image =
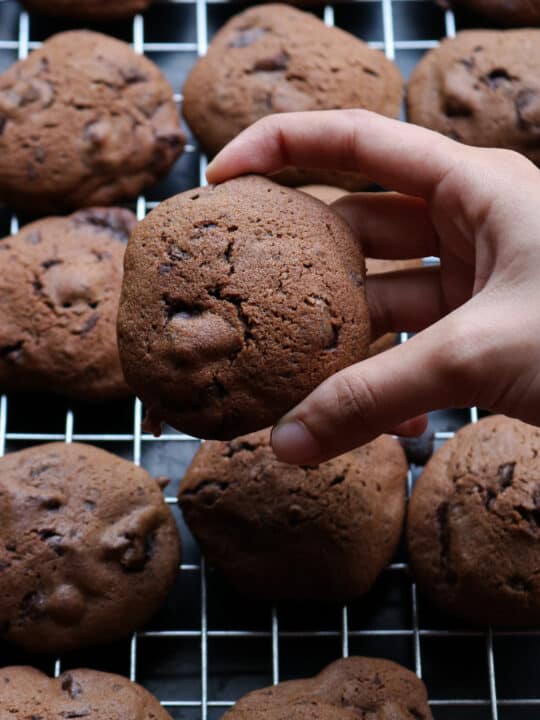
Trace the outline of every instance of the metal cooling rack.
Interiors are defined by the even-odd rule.
[[[48,397],[0,398],[0,453],[47,441],[91,442],[122,455],[158,474],[167,474],[174,479],[166,499],[176,514],[184,541],[184,561],[178,581],[165,608],[146,630],[134,634],[130,641],[60,659],[34,659],[0,645],[0,664],[32,663],[54,676],[69,668],[85,666],[124,673],[154,692],[174,718],[215,720],[245,692],[281,680],[310,675],[341,655],[360,654],[388,657],[410,667],[426,681],[435,720],[450,718],[504,720],[530,720],[540,717],[540,691],[538,687],[540,660],[540,631],[477,630],[463,627],[440,615],[421,598],[409,576],[406,556],[403,546],[369,597],[345,607],[317,608],[273,608],[253,605],[235,593],[204,564],[175,506],[177,485],[199,443],[170,429],[158,439],[141,431],[142,404],[137,400],[107,406],[105,411]],[[329,25],[343,26],[397,62],[406,78],[424,51],[437,45],[440,37],[453,35],[471,20],[440,10],[429,0],[357,0],[313,10]],[[206,51],[209,38],[226,18],[246,7],[221,0],[161,0],[144,15],[137,15],[133,21],[95,28],[131,42],[136,52],[146,54],[161,66],[178,92],[192,62]],[[35,48],[51,33],[78,25],[29,16],[12,0],[0,0],[0,72]],[[139,220],[164,197],[204,182],[205,160],[192,137],[169,180],[135,203]],[[430,420],[438,445],[451,437],[459,426],[479,419],[476,408],[465,411],[432,414]],[[0,236],[18,231],[18,217],[0,213]],[[409,492],[421,468],[413,466],[408,473]]]

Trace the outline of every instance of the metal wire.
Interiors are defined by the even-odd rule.
[[[498,698],[494,638],[540,638],[540,631],[524,631],[422,628],[420,606],[414,581],[410,580],[411,615],[410,626],[381,629],[350,629],[350,609],[345,605],[341,610],[340,629],[294,630],[281,630],[277,607],[271,609],[268,630],[223,630],[210,628],[208,620],[208,592],[205,563],[202,559],[200,564],[186,563],[181,566],[182,574],[199,573],[200,615],[200,629],[148,630],[134,633],[129,644],[129,678],[137,680],[137,668],[142,652],[139,640],[198,640],[200,645],[200,696],[162,699],[163,706],[169,708],[199,708],[201,720],[208,720],[209,708],[227,708],[237,699],[216,700],[209,698],[208,669],[208,639],[261,639],[268,642],[272,683],[280,681],[280,641],[290,639],[335,640],[343,657],[349,656],[351,640],[358,638],[410,638],[415,672],[421,678],[426,662],[422,654],[422,641],[431,638],[485,638],[488,685],[488,696],[472,698],[449,697],[432,699],[429,704],[435,709],[441,707],[479,707],[488,709],[491,720],[498,720],[498,708],[540,706],[540,698]],[[132,461],[139,466],[143,459],[143,446],[154,441],[180,443],[193,440],[190,436],[168,431],[158,439],[141,431],[142,407],[139,400],[134,401],[132,432],[123,433],[76,433],[76,419],[71,409],[66,412],[64,432],[9,432],[8,397],[0,396],[0,456],[4,454],[7,443],[22,443],[66,441],[132,444]],[[152,52],[205,54],[208,46],[208,6],[223,4],[224,0],[157,0],[161,3],[195,6],[196,38],[190,42],[145,42],[145,16],[139,15],[133,19],[132,44],[135,52],[142,54]],[[394,6],[409,0],[353,0],[359,4],[381,7],[383,36],[369,43],[372,47],[382,49],[388,58],[395,59],[397,50],[427,50],[438,45],[438,38],[396,39],[393,14]],[[30,50],[39,47],[41,43],[31,39],[30,16],[25,12],[20,12],[17,38],[0,40],[0,50],[14,50],[20,59],[25,58]],[[137,219],[142,219],[157,203],[140,196],[136,203]],[[392,577],[409,577],[407,563],[393,563],[384,572]],[[447,11],[444,16],[445,33],[450,37],[456,34],[456,21],[452,11]],[[334,7],[327,4],[323,13],[325,24],[332,26],[335,20]],[[205,185],[206,157],[199,154],[199,181]],[[436,432],[436,440],[443,441],[453,437],[453,431]],[[57,677],[61,671],[61,660],[56,659],[52,673]],[[13,215],[9,231],[17,233],[18,219]],[[478,422],[478,413],[476,407],[470,410],[470,422]],[[199,152],[194,145],[187,145],[186,152]],[[408,493],[412,486],[412,472],[408,473]],[[167,503],[174,504],[177,498],[167,495]],[[412,0],[419,5],[428,0]],[[176,94],[175,99],[180,102],[182,95]],[[403,333],[401,341],[407,341],[407,336]]]

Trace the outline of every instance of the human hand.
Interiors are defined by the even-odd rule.
[[[361,193],[338,200],[332,207],[349,222],[369,257],[404,258],[439,255],[440,265],[367,278],[366,284],[374,337],[389,331],[418,332],[410,341],[345,369],[327,379],[275,426],[271,442],[279,459],[293,463],[317,463],[367,442],[385,431],[417,435],[426,426],[423,414],[430,410],[475,405],[540,425],[540,171],[525,158],[511,151],[471,148],[428,130],[358,109],[275,115],[258,121],[225,147],[208,167],[207,178],[213,184],[244,173],[269,174],[289,165],[360,171],[395,193]]]

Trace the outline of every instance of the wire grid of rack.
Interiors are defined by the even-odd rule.
[[[493,720],[527,720],[540,717],[540,690],[535,668],[540,667],[540,631],[478,630],[460,626],[441,616],[417,596],[416,586],[409,576],[403,547],[368,599],[341,608],[253,608],[247,600],[238,597],[207,569],[179,516],[186,551],[178,581],[167,607],[150,627],[133,635],[129,642],[64,659],[38,659],[37,665],[54,676],[69,667],[86,666],[122,672],[154,692],[174,718],[215,720],[245,691],[282,680],[312,674],[336,657],[360,654],[386,656],[410,666],[426,681],[435,718],[489,718]],[[198,444],[195,440],[169,429],[158,439],[141,431],[142,406],[138,400],[103,411],[50,398],[12,398],[0,397],[0,454],[44,441],[89,442],[111,449],[160,475],[164,470],[175,479],[165,498],[174,509],[176,499],[173,491]],[[442,35],[453,36],[463,26],[451,11],[442,12],[428,0],[355,0],[341,4],[314,8],[328,25],[336,24],[356,34],[397,62],[406,77],[422,53],[437,45]],[[245,6],[223,0],[161,0],[144,16],[138,15],[132,21],[97,28],[131,42],[135,51],[158,61],[178,92],[191,64],[206,51],[210,36],[225,19]],[[49,34],[77,25],[31,18],[11,0],[0,0],[0,71],[38,46]],[[149,196],[137,198],[136,211],[139,220],[164,197],[203,182],[206,160],[192,139],[171,178]],[[459,426],[479,419],[477,409],[431,415],[436,443],[445,442]],[[0,664],[37,662],[7,647],[0,647]],[[8,211],[0,219],[11,234],[17,231],[20,221]],[[408,492],[421,468],[412,466],[408,475]],[[180,92],[174,98],[181,104]]]

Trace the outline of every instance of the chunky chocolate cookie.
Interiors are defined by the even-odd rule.
[[[540,460],[540,429],[502,416],[492,416],[461,429],[432,456],[414,489],[409,511],[408,538],[412,568],[421,589],[438,605],[449,612],[474,623],[512,625],[537,625],[540,621]]]
[[[162,420],[185,432],[200,437],[226,439],[269,426],[332,373],[366,356],[369,340],[369,320],[363,284],[364,259],[348,225],[320,201],[257,176],[246,176],[212,187],[194,189],[164,201],[137,226],[128,243],[117,333],[125,379],[146,404],[148,427],[158,432]]]
[[[119,675],[83,669],[68,671],[54,679],[31,667],[13,666],[0,669],[0,717],[5,718],[17,717],[21,720],[51,720],[55,718],[87,718],[87,720],[124,720],[129,717],[138,720],[171,720],[170,716],[161,706],[158,700],[141,686]]]
[[[239,700],[234,707],[225,714],[223,720],[352,720],[358,718],[377,720],[432,720],[432,715],[428,703],[426,688],[420,679],[406,668],[388,660],[363,657],[351,657],[334,662],[313,678],[290,681],[252,692]]]
[[[91,645],[111,642],[128,634],[145,623],[160,606],[177,574],[180,554],[179,536],[172,514],[165,503],[159,485],[142,469],[114,455],[89,445],[52,443],[8,454],[0,459],[0,581],[3,591],[0,595],[0,635],[30,652],[55,654]]]
[[[132,16],[143,11],[152,4],[152,0],[115,0],[111,2],[106,0],[23,0],[23,4],[28,10],[45,15],[66,17],[84,20],[97,21],[107,21]]]
[[[253,7],[233,17],[215,36],[205,57],[200,59],[192,69],[185,83],[183,110],[185,118],[207,152],[212,156],[240,132],[263,116],[280,112],[348,108],[366,108],[393,117],[399,113],[403,82],[398,68],[379,51],[372,49],[352,35],[338,28],[330,28],[313,15],[285,5],[270,4]],[[355,173],[340,173],[324,171],[290,171],[279,176],[284,183],[300,185],[311,182],[320,182],[355,189],[366,186],[366,179]]]
[[[206,442],[199,449],[182,482],[179,500],[185,519],[207,558],[242,592],[271,599],[308,599],[316,601],[341,601],[367,593],[392,557],[400,538],[405,510],[405,488],[408,465],[399,441],[389,436],[382,436],[369,444],[316,467],[287,465],[278,461],[270,445],[270,430],[264,430],[226,442]]]
[[[540,25],[540,3],[536,0],[439,0],[439,4],[446,8],[470,10],[480,15],[489,22],[501,26],[510,26],[527,27]]]
[[[428,52],[416,67],[409,82],[407,101],[409,120],[471,145],[509,148],[524,154],[538,165],[540,161],[540,30],[526,29],[505,31],[475,30],[460,32],[454,39],[445,39],[439,47]]]
[[[0,239],[0,392],[19,391],[47,391],[89,400],[103,400],[128,394],[129,390],[123,379],[116,341],[116,323],[122,278],[125,244],[135,225],[135,216],[130,211],[118,208],[90,208],[66,217],[50,217],[25,226],[17,235]]]
[[[97,204],[110,204],[120,199],[134,196],[167,172],[183,148],[184,140],[171,88],[157,66],[142,56],[135,54],[127,44],[99,33],[84,31],[71,31],[55,35],[25,59],[16,63],[0,76],[0,199],[28,212],[52,212]]]

